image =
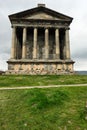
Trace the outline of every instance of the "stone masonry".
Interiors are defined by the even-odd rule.
[[[45,4],[38,4],[38,7],[21,12],[15,14],[9,15],[9,18],[11,22],[12,28],[12,41],[11,54],[11,58],[7,61],[8,65],[8,69],[7,73],[14,74],[29,74],[33,75],[38,74],[59,74],[72,73],[74,72],[73,67],[74,61],[71,60],[70,53],[70,44],[69,35],[70,23],[72,22],[73,18],[57,12],[45,7]]]

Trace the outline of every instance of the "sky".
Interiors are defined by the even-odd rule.
[[[11,45],[12,32],[11,28],[11,24],[9,20],[8,15],[19,12],[36,7],[37,7],[37,4],[40,3],[46,4],[46,7],[52,9],[56,11],[64,14],[68,16],[73,17],[73,20],[70,26],[70,42],[71,58],[74,62],[75,60],[74,69],[75,70],[87,70],[87,0],[4,0],[0,0],[0,70],[6,70],[8,69],[7,60],[10,59]]]

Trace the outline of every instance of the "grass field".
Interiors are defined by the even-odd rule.
[[[52,85],[58,85],[63,84],[61,85],[66,84],[80,84],[87,83],[87,75],[36,75],[32,76],[28,75],[3,75],[1,76],[0,77],[0,87],[15,87],[19,86],[17,87],[22,86],[37,86]]]
[[[35,89],[35,88],[27,90],[1,90],[0,93],[0,130],[87,130],[87,110],[86,106],[87,98],[87,87],[85,86],[76,87],[78,86],[74,87],[69,87],[51,88]],[[87,75],[40,75],[36,76],[22,75],[4,75],[0,76],[0,87],[6,87],[35,86],[54,85],[83,84],[87,84]]]
[[[0,91],[0,130],[87,130],[87,122],[86,118],[87,114],[87,109],[85,106],[87,99],[87,87],[86,87],[80,86],[82,87],[75,87],[65,88],[67,87],[59,88],[55,88],[39,89],[19,90],[4,90]]]

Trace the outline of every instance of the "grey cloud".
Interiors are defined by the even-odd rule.
[[[74,51],[73,57],[76,58],[83,59],[87,59],[87,49],[85,47],[84,49],[80,49],[75,52]]]

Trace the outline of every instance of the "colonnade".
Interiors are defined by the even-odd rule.
[[[16,59],[16,49],[17,45],[16,40],[17,42],[16,31],[16,27],[13,27],[12,30],[12,42],[11,55],[11,59]],[[33,59],[37,59],[37,52],[38,36],[38,29],[39,28],[35,27],[33,29]],[[57,28],[55,28],[55,51],[56,59],[60,59],[60,52],[61,54],[60,50],[60,46],[59,33],[59,29]],[[69,35],[69,29],[65,29],[65,44],[64,42],[65,46],[64,44],[65,48],[65,52],[64,56],[65,54],[65,59],[70,59],[70,50]],[[45,28],[44,36],[45,40],[44,39],[45,44],[44,42],[45,48],[45,59],[49,59],[49,45],[50,47],[49,38],[49,28]],[[22,37],[23,35],[22,42],[22,59],[26,59],[26,47],[27,33],[27,29],[25,26],[23,29],[23,33]]]

